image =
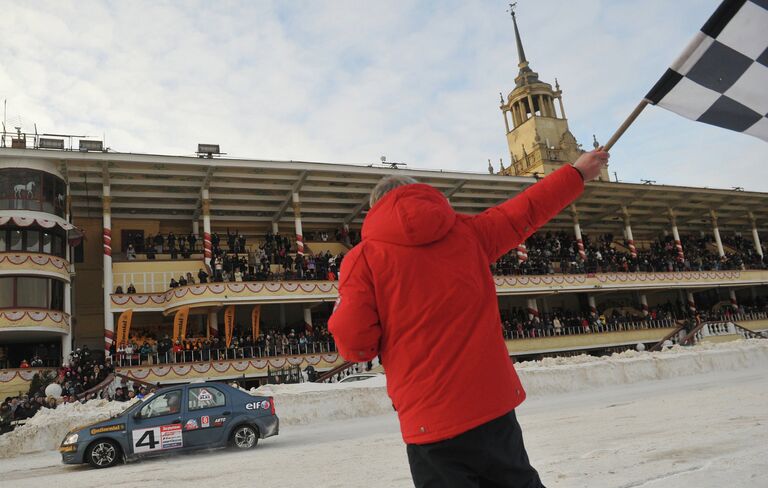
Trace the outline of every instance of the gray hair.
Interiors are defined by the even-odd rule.
[[[392,190],[401,186],[418,183],[414,178],[402,175],[391,175],[382,179],[374,188],[371,193],[369,202],[371,209],[375,203],[381,199],[385,194]]]

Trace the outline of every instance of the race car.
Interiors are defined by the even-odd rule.
[[[66,435],[59,449],[64,464],[76,464],[87,463],[96,468],[108,468],[121,461],[159,454],[229,446],[243,450],[255,447],[259,439],[277,435],[279,430],[279,420],[275,413],[275,405],[272,397],[255,396],[225,384],[209,382],[189,384],[163,388],[110,419],[73,430]]]

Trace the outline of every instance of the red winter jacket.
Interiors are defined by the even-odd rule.
[[[489,268],[499,257],[515,247],[579,196],[583,189],[583,179],[576,169],[568,164],[509,201],[475,216],[457,214],[441,192],[426,184],[405,185],[389,192],[370,210],[363,224],[362,241],[345,256],[340,274],[339,302],[328,324],[339,350],[348,361],[368,361],[379,355],[387,376],[387,389],[399,416],[403,438],[406,443],[423,444],[448,439],[509,412],[524,400],[525,394],[515,371],[503,338],[495,285]]]

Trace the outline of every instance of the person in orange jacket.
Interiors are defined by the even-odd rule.
[[[339,298],[328,324],[341,355],[349,361],[366,362],[378,356],[386,371],[388,393],[398,414],[415,486],[468,487],[486,486],[542,487],[538,473],[529,463],[514,410],[526,397],[504,343],[496,293],[490,265],[549,221],[582,193],[585,182],[596,178],[609,158],[606,152],[597,150],[584,154],[572,165],[565,165],[512,199],[474,216],[456,213],[440,190],[404,176],[392,176],[381,181],[371,193],[371,208],[363,223],[362,242],[346,255],[339,276]]]

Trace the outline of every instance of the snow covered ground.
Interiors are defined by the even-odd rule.
[[[548,487],[739,487],[768,486],[768,341],[750,341],[659,353],[630,353],[602,360],[583,357],[519,364],[522,378],[530,398],[517,410],[531,458]],[[0,460],[0,479],[19,487],[57,484],[57,488],[103,486],[106,475],[114,486],[138,486],[143,484],[200,482],[231,486],[258,484],[262,486],[373,487],[412,487],[404,449],[394,413],[388,410],[382,386],[365,381],[353,387],[308,385],[274,388],[279,413],[287,419],[279,436],[263,441],[255,451],[243,452],[216,451],[149,460],[101,471],[78,466],[62,466],[56,451],[46,451]],[[0,452],[11,446],[0,444]]]

